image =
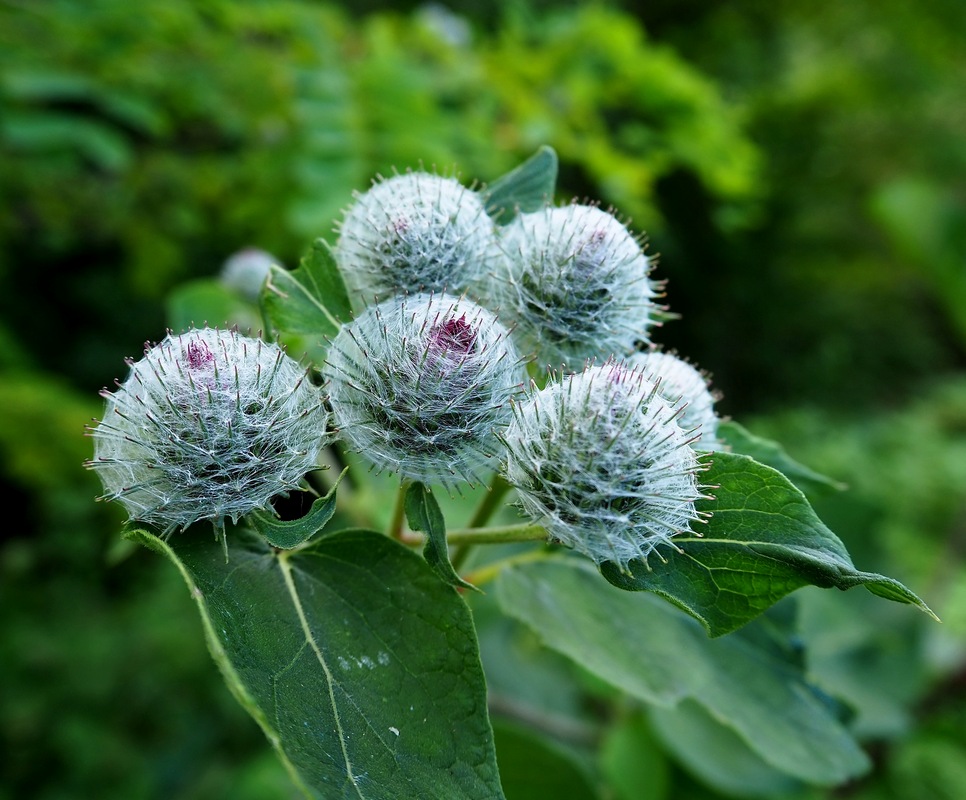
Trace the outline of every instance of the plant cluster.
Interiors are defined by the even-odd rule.
[[[698,620],[713,637],[736,631],[800,585],[865,587],[875,594],[928,610],[919,598],[895,580],[856,569],[841,542],[820,522],[793,481],[805,486],[829,482],[735,423],[717,419],[705,376],[677,357],[657,350],[649,334],[662,317],[659,287],[639,239],[615,216],[593,205],[553,206],[557,157],[548,148],[485,188],[467,188],[454,178],[417,172],[379,181],[346,212],[335,248],[320,240],[295,272],[269,266],[259,304],[270,331],[289,341],[311,340],[309,375],[275,345],[231,331],[204,329],[171,335],[132,366],[91,433],[106,497],[122,501],[132,518],[157,530],[129,526],[128,537],[165,554],[179,566],[205,619],[210,648],[236,695],[265,730],[297,784],[312,797],[502,797],[475,628],[461,591],[494,581],[501,609],[590,671],[647,701],[661,696],[660,684],[676,674],[672,697],[690,697],[714,717],[731,717],[737,707],[788,705],[787,716],[821,736],[834,755],[802,760],[788,756],[798,730],[748,712],[733,721],[744,741],[778,770],[832,784],[863,768],[862,756],[827,708],[803,690],[804,676],[777,663],[773,672],[739,650],[707,657],[746,660],[751,682],[706,679],[687,670],[706,642],[677,610],[636,593],[651,591]],[[356,450],[375,473],[398,474],[399,486],[386,535],[374,530],[373,506],[391,507],[393,493],[364,495],[365,476],[321,481],[315,467],[344,458]],[[466,529],[449,530],[431,485],[461,492],[487,480],[491,486]],[[603,658],[600,636],[635,631],[648,619],[663,631],[649,652],[614,642]],[[282,519],[271,500],[300,490],[313,498],[311,509],[295,519]],[[536,543],[489,561],[473,546],[524,542],[562,544],[586,559]],[[511,491],[524,518],[504,525],[490,525]],[[189,525],[213,520],[225,554]],[[538,363],[559,365],[545,375]]]

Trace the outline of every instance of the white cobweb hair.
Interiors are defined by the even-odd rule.
[[[130,373],[114,392],[101,390],[106,403],[103,419],[88,431],[94,442],[94,457],[85,465],[96,471],[106,489],[101,499],[120,501],[132,519],[146,522],[168,533],[208,518],[221,535],[225,518],[237,519],[255,509],[266,509],[274,496],[299,487],[304,474],[316,468],[321,447],[331,438],[323,394],[308,378],[305,370],[277,345],[231,331],[204,328],[169,335],[137,361],[128,360]]]
[[[494,433],[509,418],[509,399],[523,387],[523,367],[506,329],[492,312],[461,296],[420,294],[412,297],[400,296],[371,307],[341,329],[329,348],[324,373],[328,382],[335,425],[351,448],[363,454],[378,469],[397,473],[409,479],[453,485],[460,482],[478,483],[499,466],[499,444]]]
[[[507,448],[506,479],[516,489],[522,507],[534,522],[545,525],[551,538],[598,562],[615,562],[624,570],[633,559],[646,561],[659,545],[672,545],[672,538],[704,518],[694,504],[704,496],[696,475],[702,470],[689,438],[677,422],[678,412],[661,397],[655,386],[637,371],[611,363],[586,368],[582,373],[553,378],[546,387],[513,406],[513,419],[502,437]]]
[[[687,431],[694,431],[698,436],[694,443],[696,449],[710,451],[722,447],[717,435],[719,419],[713,407],[718,397],[710,389],[709,378],[694,365],[672,353],[654,350],[635,354],[627,359],[626,366],[639,370],[652,382],[656,384],[661,395],[671,404],[682,408],[679,423]]]

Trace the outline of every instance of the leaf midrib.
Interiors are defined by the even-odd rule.
[[[293,284],[297,292],[303,295],[310,304],[315,307],[329,322],[336,331],[342,325],[313,294],[312,289],[321,294],[320,286],[312,275],[301,275],[302,268],[290,273],[280,268],[272,266],[274,270],[286,280]],[[270,288],[283,295],[284,291],[279,285],[278,279],[272,284],[270,272]],[[290,287],[289,291],[294,291]]]
[[[332,708],[333,716],[346,770],[346,774],[358,797],[364,800],[364,797],[358,785],[346,746],[346,739],[343,729],[334,691],[334,678],[325,658],[311,630],[292,576],[292,570],[287,553],[281,553],[277,559],[287,589],[295,609],[306,641],[314,653],[322,669],[326,679],[326,687]]]

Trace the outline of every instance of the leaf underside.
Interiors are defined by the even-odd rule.
[[[922,600],[895,579],[856,570],[842,542],[819,519],[805,498],[782,474],[745,456],[715,451],[710,468],[701,475],[703,483],[713,486],[714,500],[701,501],[701,509],[714,514],[701,529],[702,538],[688,533],[672,539],[677,549],[665,548],[645,561],[633,560],[624,572],[614,563],[601,564],[601,572],[613,585],[629,591],[653,591],[699,619],[711,636],[720,636],[741,627],[790,592],[805,585],[846,590],[859,585],[884,598],[914,605],[935,617]]]
[[[502,799],[475,633],[468,609],[456,592],[440,581],[422,559],[378,532],[341,531],[293,552],[275,552],[258,534],[240,527],[227,530],[229,559],[226,564],[221,545],[199,526],[164,542],[144,530],[131,531],[128,537],[164,554],[180,569],[200,610],[211,651],[236,697],[260,724],[300,788],[310,797],[391,800],[404,797]]]
[[[785,774],[810,783],[834,785],[863,772],[869,764],[863,752],[835,716],[827,703],[806,684],[795,658],[742,633],[720,639],[709,639],[695,622],[655,596],[645,593],[615,592],[591,567],[575,557],[518,565],[501,572],[495,593],[503,610],[529,627],[545,644],[631,696],[658,707],[670,707],[690,698],[731,731],[766,763]]]

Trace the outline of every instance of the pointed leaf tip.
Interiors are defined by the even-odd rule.
[[[559,164],[557,154],[551,147],[544,145],[530,158],[495,181],[482,192],[487,212],[502,225],[509,223],[520,212],[526,213],[536,211],[552,202],[555,191]]]
[[[450,586],[479,591],[476,587],[461,578],[450,562],[446,537],[444,517],[430,488],[419,482],[414,482],[408,487],[405,497],[405,512],[410,527],[415,531],[423,531],[427,537],[423,552],[424,558],[442,580]]]
[[[715,637],[736,630],[794,590],[806,585],[845,590],[859,585],[884,598],[914,605],[935,618],[928,605],[895,579],[856,570],[842,541],[822,523],[802,493],[783,474],[746,456],[717,451],[702,478],[704,483],[717,485],[714,500],[700,501],[701,510],[713,512],[699,536],[686,534],[674,538],[675,548],[662,551],[663,558],[631,562],[624,572],[616,564],[601,564],[601,573],[611,584],[628,591],[653,591],[694,617]]]

